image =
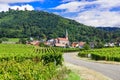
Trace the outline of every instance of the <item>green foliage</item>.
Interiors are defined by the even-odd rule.
[[[71,71],[70,72],[67,78],[63,80],[82,80],[79,75]]]
[[[112,61],[116,61],[120,62],[120,48],[118,47],[119,48],[116,47],[114,48],[110,48],[96,49],[90,50],[86,50],[79,52],[79,54],[78,55],[82,57],[88,57],[90,54],[90,58],[94,60],[101,60]]]
[[[24,38],[20,38],[19,41],[19,43],[24,44],[26,44],[26,39]]]
[[[88,50],[90,49],[90,46],[87,44],[86,43],[83,47],[83,49]]]
[[[73,20],[71,20],[61,17],[60,16],[45,12],[41,11],[19,11],[11,10],[7,12],[1,12],[0,15],[0,37],[18,38],[22,38],[31,37],[43,39],[49,39],[59,37],[65,37],[65,31],[67,28],[69,35],[70,42],[71,41],[84,41],[89,42],[94,40],[99,39],[103,42],[104,41],[110,41],[110,39],[115,39],[117,38],[113,34],[113,33],[110,34],[109,32],[97,29],[94,27],[84,25],[77,22]],[[117,35],[119,35],[120,34],[115,34]],[[115,37],[115,38],[113,38],[113,36]]]
[[[0,39],[0,45],[2,43],[2,39]]]
[[[62,65],[63,58],[62,57],[62,52],[57,50],[56,52],[55,48],[51,48],[39,47],[35,47],[30,45],[14,44],[0,44],[0,79],[7,80],[61,80],[59,79],[63,80],[64,79],[64,75],[60,76],[62,73],[63,75],[63,71],[57,69],[58,66],[56,65]]]
[[[5,80],[9,80],[7,79],[12,80],[45,80],[52,79],[52,77],[56,76],[55,74],[57,73],[56,68],[57,67],[52,64],[47,65],[49,66],[44,66],[41,62],[37,63],[34,63],[34,62],[30,60],[26,60],[21,63],[17,62],[13,60],[10,61],[4,61],[4,63],[1,63],[0,66],[0,73],[1,71],[0,76],[0,78]]]
[[[2,39],[2,41],[8,41],[8,38],[4,37],[0,39]]]
[[[42,42],[40,42],[39,46],[42,47],[50,47],[46,45]]]
[[[11,42],[19,42],[19,38],[8,38],[8,41]]]
[[[103,48],[104,46],[105,45],[101,42],[97,42],[97,45],[96,43],[95,48]]]
[[[56,50],[63,52],[77,52],[82,50],[83,49],[77,48],[66,48],[54,47]]]
[[[27,45],[24,45],[20,44],[22,45],[16,44],[1,44],[0,47],[0,55],[1,53],[0,57],[0,61],[4,61],[4,60],[8,61],[12,59],[13,60],[15,60],[19,62],[23,61],[27,59],[28,59],[32,60],[36,62],[39,61],[44,61],[42,62],[46,64],[52,62],[56,62],[57,65],[62,65],[62,60],[63,62],[62,56],[62,52],[58,50],[56,52],[55,48],[48,48],[50,47],[46,48],[42,47],[41,48],[37,47],[34,47],[29,45],[25,46]]]

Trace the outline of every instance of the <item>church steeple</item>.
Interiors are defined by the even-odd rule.
[[[66,38],[68,41],[68,32],[66,28]]]

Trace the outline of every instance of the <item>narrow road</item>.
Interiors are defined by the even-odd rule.
[[[62,56],[64,56],[64,60],[65,62],[69,62],[70,63],[78,66],[82,66],[96,71],[101,73],[106,76],[114,80],[120,80],[120,65],[106,64],[91,62],[82,60],[72,57],[74,56],[70,54],[72,54],[76,55],[76,53],[66,53]]]

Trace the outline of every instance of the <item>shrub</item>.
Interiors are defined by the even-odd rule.
[[[2,41],[0,38],[0,43],[1,45]]]
[[[85,44],[83,48],[83,49],[88,50],[90,49],[90,46],[87,44]]]

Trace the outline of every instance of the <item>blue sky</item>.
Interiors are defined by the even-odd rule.
[[[9,7],[10,8],[14,9],[19,8],[20,10],[24,10],[24,8],[27,8],[29,10],[41,10],[45,11],[59,15],[63,16],[64,17],[76,20],[78,22],[83,23],[83,24],[97,27],[98,26],[109,27],[107,26],[112,27],[120,27],[120,0],[0,0],[0,11],[7,11]]]

